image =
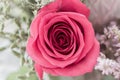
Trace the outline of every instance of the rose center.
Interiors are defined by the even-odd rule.
[[[53,25],[50,30],[48,36],[48,40],[49,38],[50,42],[53,46],[56,51],[60,53],[65,55],[68,54],[70,54],[68,53],[72,50],[73,46],[72,48],[73,45],[73,41],[74,42],[72,37],[71,34],[73,33],[70,26],[68,24],[64,23],[58,23],[54,25]]]
[[[58,31],[58,32],[54,33],[58,35],[55,35],[55,40],[58,46],[59,45],[63,49],[66,48],[67,46],[69,46],[69,42],[71,41],[68,38],[70,38],[68,34],[65,34],[64,32],[60,32]],[[57,33],[58,33],[58,34]]]

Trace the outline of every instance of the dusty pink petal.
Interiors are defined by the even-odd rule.
[[[37,74],[39,78],[39,80],[43,80],[43,71],[41,67],[39,67],[41,66],[35,63],[34,67]]]
[[[56,68],[56,66],[54,66],[48,62],[48,61],[44,59],[41,53],[41,51],[39,51],[36,41],[35,39],[34,41],[34,39],[30,37],[28,40],[27,46],[26,49],[28,53],[28,54],[34,61],[42,66],[47,67]]]
[[[94,44],[90,51],[88,53],[86,57],[78,63],[76,64],[74,64],[65,68],[54,68],[56,69],[43,68],[43,70],[55,76],[77,76],[82,75],[88,72],[91,72],[93,69],[97,61],[96,62],[98,55],[99,57],[99,51],[100,49],[98,41],[95,39],[94,42]]]
[[[59,12],[73,12],[82,14],[86,16],[87,17],[88,17],[90,12],[88,8],[87,9],[86,5],[81,2],[79,1],[81,0],[54,0],[56,1],[49,3],[51,4],[48,4],[42,8],[39,12],[39,13],[42,12],[50,11]],[[74,5],[74,6],[73,7],[73,5]]]

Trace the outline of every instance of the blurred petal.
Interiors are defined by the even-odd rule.
[[[86,5],[81,2],[79,1],[81,0],[54,0],[56,1],[49,3],[51,4],[48,4],[41,9],[38,13],[41,12],[47,12],[45,11],[49,12],[47,11],[61,12],[73,12],[82,14],[86,16],[87,17],[88,17],[90,12],[88,8],[87,9]],[[74,6],[73,7],[73,5],[74,5]]]

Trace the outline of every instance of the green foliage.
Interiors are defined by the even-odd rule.
[[[112,77],[114,76],[109,75],[108,76],[104,76],[102,80],[114,80],[116,79]]]
[[[3,39],[3,41],[5,40],[9,41],[8,45],[6,46],[1,46],[0,44],[0,51],[6,50],[7,49],[11,49],[12,53],[13,54],[20,59],[21,67],[17,72],[13,73],[8,76],[7,80],[37,80],[37,77],[35,73],[33,68],[33,64],[32,60],[28,59],[28,57],[26,53],[26,45],[27,39],[29,35],[29,27],[32,20],[34,16],[33,11],[36,10],[35,7],[35,3],[36,5],[35,1],[27,0],[0,0],[0,39]],[[34,8],[30,8],[33,7],[34,7]],[[13,31],[10,31],[11,30]]]
[[[113,76],[109,75],[108,76],[106,75],[103,76],[101,73],[101,72],[94,70],[93,72],[85,74],[85,75],[73,77],[69,77],[57,76],[56,77],[54,76],[49,75],[50,79],[51,80],[115,80]]]
[[[24,3],[18,0],[2,0],[0,3],[1,4],[3,4],[0,7],[1,11],[0,12],[0,38],[2,38],[10,41],[10,44],[8,46],[4,47],[0,47],[0,51],[4,50],[8,48],[11,48],[11,50],[13,53],[14,54],[18,57],[20,57],[21,54],[22,56],[25,52],[25,48],[27,39],[29,34],[28,33],[29,26],[34,15],[33,14],[31,10],[29,9],[31,8],[26,8],[26,5],[25,4],[21,5],[21,3]],[[8,28],[7,30],[11,28],[13,28],[13,25],[10,24],[14,24],[14,29],[15,28],[17,29],[13,31],[15,32],[10,33],[12,32],[6,31],[6,28]],[[16,12],[18,11],[19,13]],[[5,23],[8,22],[10,23]]]
[[[85,1],[86,0],[82,0],[80,1],[84,3]]]
[[[12,73],[8,76],[7,80],[38,80],[36,75],[35,72],[32,70],[33,69],[26,66],[22,66],[17,72]]]
[[[68,77],[58,76],[54,77],[56,76],[50,76],[50,80],[84,80],[84,76],[72,77]]]

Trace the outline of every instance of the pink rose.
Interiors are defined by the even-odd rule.
[[[44,71],[55,76],[77,76],[82,75],[88,72],[91,72],[93,69],[96,63],[96,60],[99,54],[99,48],[100,50],[99,44],[95,37],[94,31],[91,23],[87,19],[89,15],[89,10],[84,4],[79,1],[81,0],[55,0],[55,1],[43,7],[38,13],[31,24],[30,31],[30,36],[28,40],[27,47],[27,51],[29,55],[35,62],[35,69],[38,74],[39,77],[42,78],[42,75],[43,71]]]

